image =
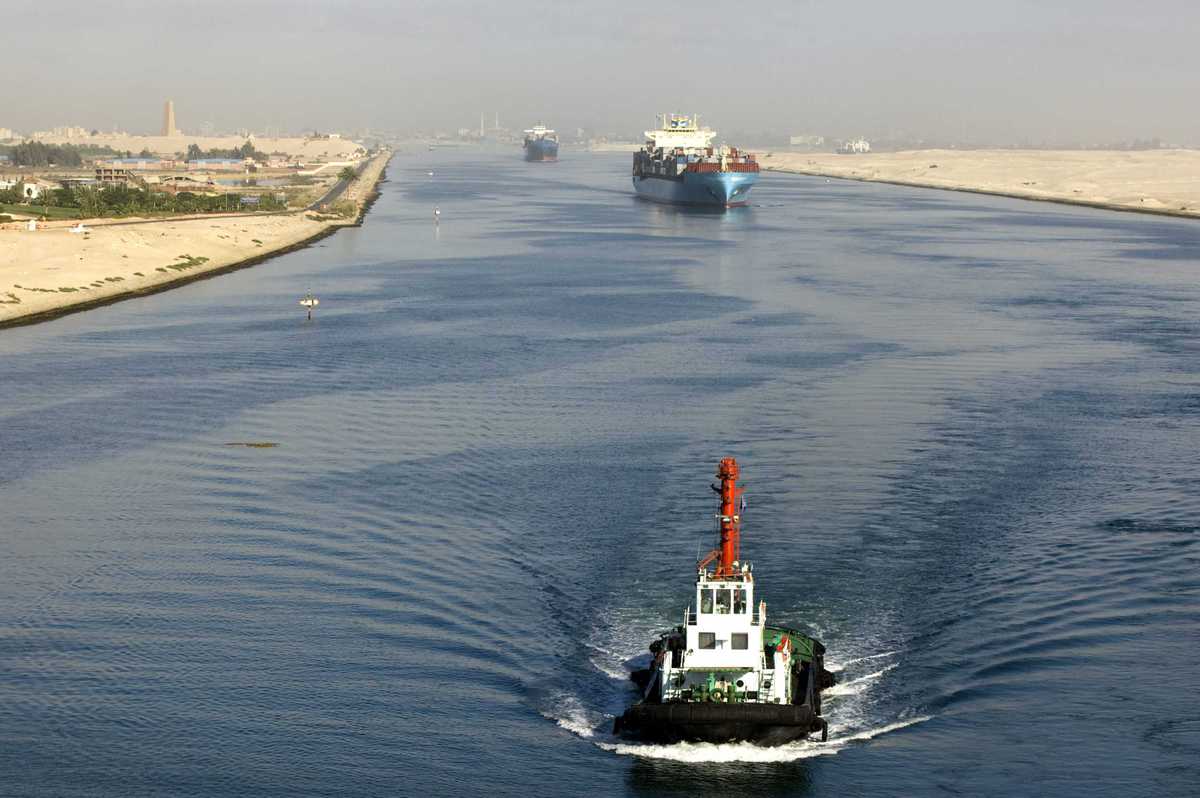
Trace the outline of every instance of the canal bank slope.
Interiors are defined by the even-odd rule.
[[[359,224],[375,193],[391,154],[386,150],[370,158],[334,204],[345,213],[339,216],[321,209],[269,214],[212,215],[150,220],[126,219],[101,219],[83,222],[84,232],[72,230],[73,222],[51,222],[32,232],[16,222],[0,226],[0,327],[32,323],[73,312],[174,287],[194,280],[254,264],[305,245],[345,227]]]
[[[960,150],[924,150],[902,152],[847,155],[824,153],[769,153],[759,158],[763,169],[812,175],[1016,197],[1024,199],[1070,203],[1110,209],[1200,218],[1200,150],[1109,151]]]

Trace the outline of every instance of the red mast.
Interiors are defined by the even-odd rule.
[[[739,470],[735,458],[725,457],[720,462],[717,475],[721,480],[720,537],[716,578],[731,578],[738,572],[734,565],[740,558],[740,516],[738,512],[738,500],[744,491],[736,486]]]

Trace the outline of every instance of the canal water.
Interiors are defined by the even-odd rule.
[[[1200,228],[1194,222],[888,186],[766,173],[747,208],[714,215],[645,204],[631,197],[627,157],[564,151],[558,164],[524,164],[516,154],[400,153],[366,224],[250,269],[0,335],[0,796],[906,795],[1194,795],[1200,764]],[[634,694],[626,676],[657,632],[679,623],[690,596],[695,557],[714,542],[712,474],[722,456],[738,457],[748,498],[743,545],[771,620],[814,630],[841,678],[826,703],[831,739],[780,747],[624,744],[607,733]],[[311,323],[296,302],[310,289],[322,301]]]

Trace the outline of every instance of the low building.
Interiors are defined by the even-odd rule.
[[[97,166],[95,170],[95,181],[102,185],[122,185],[137,184],[141,182],[141,178],[131,169],[119,166]]]
[[[252,159],[234,158],[199,158],[187,162],[187,171],[244,171],[250,163],[253,163]]]
[[[167,175],[157,178],[149,187],[153,190],[171,194],[176,194],[181,192],[202,193],[215,193],[217,187],[212,180],[202,175]]]
[[[825,146],[825,137],[818,135],[794,135],[789,137],[789,145],[794,148],[817,149]]]
[[[24,199],[37,199],[47,192],[60,188],[60,184],[53,182],[36,178],[22,180],[19,185]]]
[[[846,140],[841,143],[838,148],[838,153],[849,154],[864,154],[869,153],[871,149],[870,144],[865,138],[860,137],[855,139]]]
[[[146,157],[133,157],[129,158],[116,158],[95,160],[95,166],[133,171],[148,171],[167,170],[176,168],[176,162],[171,159],[166,159]]]

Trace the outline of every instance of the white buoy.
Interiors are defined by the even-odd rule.
[[[431,177],[434,176],[434,172],[433,171],[429,171],[427,175]]]
[[[309,292],[306,297],[300,300],[299,304],[307,308],[307,319],[311,321],[313,308],[319,305],[319,300]]]
[[[436,226],[440,224],[440,218],[441,212],[439,207],[435,206],[433,213],[434,220]]]

